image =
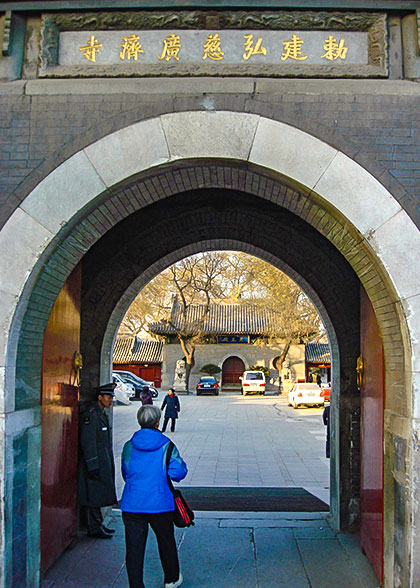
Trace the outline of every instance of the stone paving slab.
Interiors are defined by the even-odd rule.
[[[311,588],[325,588],[331,586],[338,586],[341,588],[365,588],[354,573],[354,569],[346,553],[342,548],[337,539],[298,539],[297,542],[302,557],[302,561],[308,577]]]
[[[268,528],[306,528],[311,527],[318,528],[321,526],[329,526],[326,520],[310,520],[306,521],[302,520],[251,520],[237,520],[233,519],[221,521],[219,524],[220,528],[246,528],[251,526],[255,528],[263,527]]]
[[[245,588],[256,588],[257,582],[252,533],[251,529],[221,529],[215,526],[203,528],[199,525],[185,532],[185,538],[181,550],[181,567],[183,571],[185,588],[209,587],[226,588],[238,587]]]
[[[280,521],[287,520],[293,521],[298,520],[326,520],[326,512],[288,512],[284,511],[280,512],[244,512],[222,511],[200,511],[199,514],[200,522],[207,518],[220,520],[225,519],[236,519],[234,520],[248,519],[253,521],[262,519],[263,520],[275,520],[273,521],[282,520]]]
[[[257,528],[255,532],[256,556],[257,566],[258,584],[259,588],[310,588],[306,573],[302,563],[299,551],[291,529],[267,529]]]

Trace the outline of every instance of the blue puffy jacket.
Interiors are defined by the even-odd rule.
[[[174,505],[173,494],[169,488],[166,476],[166,457],[170,439],[156,429],[141,429],[135,433],[131,439],[124,446],[122,454],[122,474],[125,481],[125,485],[121,500],[121,510],[126,512],[141,513],[156,513],[174,511]],[[175,481],[183,480],[188,472],[186,465],[175,446],[172,452],[168,470],[170,478]]]

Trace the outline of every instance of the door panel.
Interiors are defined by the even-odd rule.
[[[140,369],[140,377],[148,381],[153,381],[155,387],[160,388],[161,384],[161,365],[152,365],[147,367],[143,366]]]
[[[76,268],[63,287],[55,303],[45,332],[43,352],[41,407],[42,436],[41,441],[41,575],[47,570],[77,535],[77,455],[78,423],[78,387],[74,381],[73,361],[75,352],[79,350],[80,338],[80,270]]]
[[[141,370],[141,377],[147,381],[154,381],[154,375],[155,375],[153,367],[142,367]]]
[[[364,368],[361,390],[361,547],[366,554],[381,582],[383,578],[383,433],[385,376],[384,375],[384,356],[381,336],[373,308],[363,288],[361,298],[361,354],[363,358]]]
[[[233,384],[240,385],[240,380],[239,378],[243,373],[245,369],[245,365],[241,359],[235,356],[233,356],[226,359],[223,364],[222,371],[222,384]]]

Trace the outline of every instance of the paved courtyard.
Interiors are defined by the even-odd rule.
[[[331,528],[328,513],[306,512],[196,512],[196,525],[189,529],[175,530],[185,588],[377,588],[378,583],[366,558],[361,554],[357,536],[343,535]],[[325,430],[321,417],[322,409],[291,409],[284,398],[275,396],[243,397],[237,394],[223,394],[217,397],[180,396],[182,409],[176,432],[169,435],[178,446],[189,467],[188,477],[181,484],[192,486],[226,486],[237,487],[302,486],[328,503],[329,471],[328,460],[324,458]],[[66,551],[48,572],[41,588],[127,588],[123,526],[120,510],[113,510],[107,523],[117,528],[112,541],[98,541],[81,534],[75,548]],[[122,446],[136,429],[136,403],[130,406],[117,406],[114,412],[114,443],[118,472]],[[154,535],[150,532],[146,553],[144,579],[147,588],[161,588],[164,582]],[[118,476],[119,495],[122,489],[122,479]],[[164,394],[160,393],[157,405],[161,404]]]
[[[322,408],[304,408],[296,410],[287,406],[286,397],[274,395],[244,397],[239,394],[223,393],[219,396],[180,396],[181,411],[174,434],[166,433],[176,444],[190,471],[181,485],[202,486],[242,486],[253,487],[270,486],[279,487],[294,486],[303,487],[329,504],[329,460],[325,458],[325,427],[322,421]],[[123,484],[120,474],[120,457],[123,444],[137,429],[136,414],[139,404],[135,403],[131,406],[117,406],[114,411],[114,448],[118,475],[117,482],[119,497]],[[155,403],[159,407],[165,395],[162,391]]]
[[[183,588],[378,588],[378,583],[367,560],[361,553],[356,536],[338,534],[331,528],[327,517],[320,513],[253,513],[199,512],[195,526],[186,530],[177,529],[176,534],[181,568],[184,578]],[[41,588],[128,588],[124,561],[125,553],[123,527],[120,511],[113,511],[109,523],[117,529],[112,541],[98,541],[82,535],[74,549],[66,551],[48,572]],[[163,576],[154,534],[150,532],[146,550],[144,580],[146,588],[163,588]]]

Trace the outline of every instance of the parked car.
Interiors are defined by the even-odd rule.
[[[266,381],[264,373],[261,371],[245,371],[240,378],[241,382],[241,391],[243,395],[246,395],[252,393],[260,394],[264,395],[265,393]]]
[[[330,402],[331,387],[330,384],[322,384],[321,387],[321,395],[324,399],[324,403],[326,402]]]
[[[117,370],[113,371],[113,375],[117,375],[125,382],[130,384],[134,386],[135,392],[133,399],[139,399],[140,393],[144,386],[148,386],[153,398],[158,397],[158,391],[154,385],[154,382],[144,380],[131,372],[125,371]]]
[[[309,406],[320,406],[324,404],[324,396],[321,395],[322,389],[315,383],[296,383],[288,393],[288,400],[289,406],[293,406],[295,409],[302,405]]]
[[[197,384],[196,388],[196,392],[197,396],[206,393],[210,393],[215,395],[219,395],[219,385],[215,378],[210,376],[208,377],[201,377]]]
[[[130,399],[135,396],[136,392],[134,385],[129,382],[126,382],[122,377],[117,374],[113,373],[112,376],[114,384],[115,383],[121,387],[123,391],[127,393],[129,399]]]

